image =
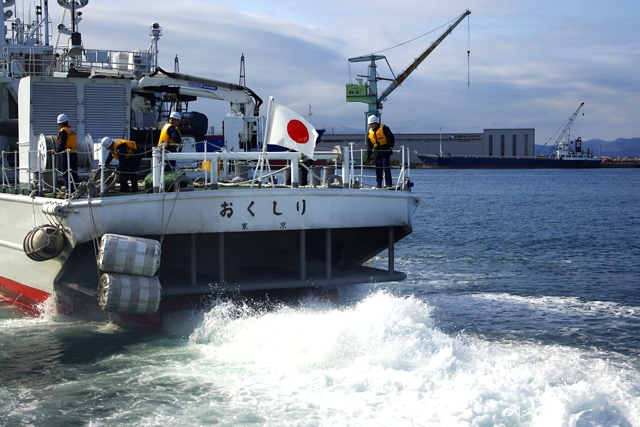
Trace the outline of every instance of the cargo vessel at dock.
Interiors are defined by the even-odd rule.
[[[433,154],[417,153],[417,157],[423,162],[417,168],[434,169],[462,169],[466,168],[491,169],[543,169],[552,168],[565,169],[588,168],[597,168],[601,166],[602,160],[590,150],[583,150],[580,136],[574,140],[570,140],[570,129],[573,122],[584,105],[582,102],[579,107],[567,121],[555,144],[551,148],[552,153],[548,156],[540,155],[534,157],[522,156],[476,156],[454,155],[443,152],[441,142],[439,152]]]

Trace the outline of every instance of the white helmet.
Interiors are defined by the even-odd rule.
[[[103,148],[107,149],[111,146],[113,142],[112,138],[109,137],[105,137],[101,140],[101,144]]]
[[[370,115],[368,119],[368,124],[376,123],[380,123],[379,122],[378,116],[374,115]]]
[[[67,115],[65,114],[59,114],[57,118],[57,123],[59,124],[63,123],[67,123],[69,120]]]
[[[181,116],[180,113],[174,111],[174,112],[171,113],[169,117],[171,119],[181,120]]]

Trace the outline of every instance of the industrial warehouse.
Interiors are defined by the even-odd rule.
[[[396,133],[395,149],[399,150],[403,146],[408,148],[411,166],[421,166],[423,162],[418,156],[423,155],[462,156],[505,157],[534,157],[539,153],[535,153],[535,130],[531,128],[515,128],[513,129],[484,129],[482,133],[434,133],[404,134]],[[360,134],[330,134],[325,132],[321,138],[320,144],[325,147],[338,145],[343,146],[353,144],[356,161],[361,159],[362,150],[366,150],[365,141],[366,136],[364,131]],[[400,154],[398,153],[393,156],[400,160]]]

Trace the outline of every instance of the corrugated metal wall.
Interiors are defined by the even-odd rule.
[[[58,131],[56,120],[58,114],[65,113],[69,118],[69,124],[78,131],[79,138],[84,138],[85,134],[90,134],[96,142],[104,136],[110,136],[116,138],[128,138],[129,120],[129,83],[124,81],[97,80],[87,79],[70,79],[54,82],[50,81],[34,81],[32,85],[31,108],[32,115],[31,120],[34,135],[56,135]]]
[[[90,134],[96,142],[105,136],[110,136],[115,138],[128,139],[129,119],[128,87],[123,85],[106,84],[106,82],[99,82],[85,85],[84,90],[85,133]]]

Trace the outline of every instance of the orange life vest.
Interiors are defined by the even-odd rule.
[[[127,146],[126,155],[127,160],[131,158],[131,156],[135,154],[137,150],[137,145],[135,141],[125,140],[115,140],[111,147],[113,156],[115,159],[119,159],[119,154],[117,150],[118,147],[124,144]]]
[[[369,129],[369,133],[368,135],[369,139],[374,147],[384,146],[388,144],[388,140],[383,131],[384,124],[380,124],[375,132],[373,129]]]
[[[73,129],[67,126],[60,128],[57,137],[57,142],[60,143],[60,132],[64,130],[67,134],[67,138],[65,148],[71,150],[69,151],[73,153],[77,152],[77,132]]]
[[[177,127],[170,123],[166,123],[163,127],[160,134],[158,145],[160,147],[169,148],[169,146],[175,146],[176,148],[180,145],[172,139],[169,133],[169,128],[174,127],[181,136],[180,131]]]

